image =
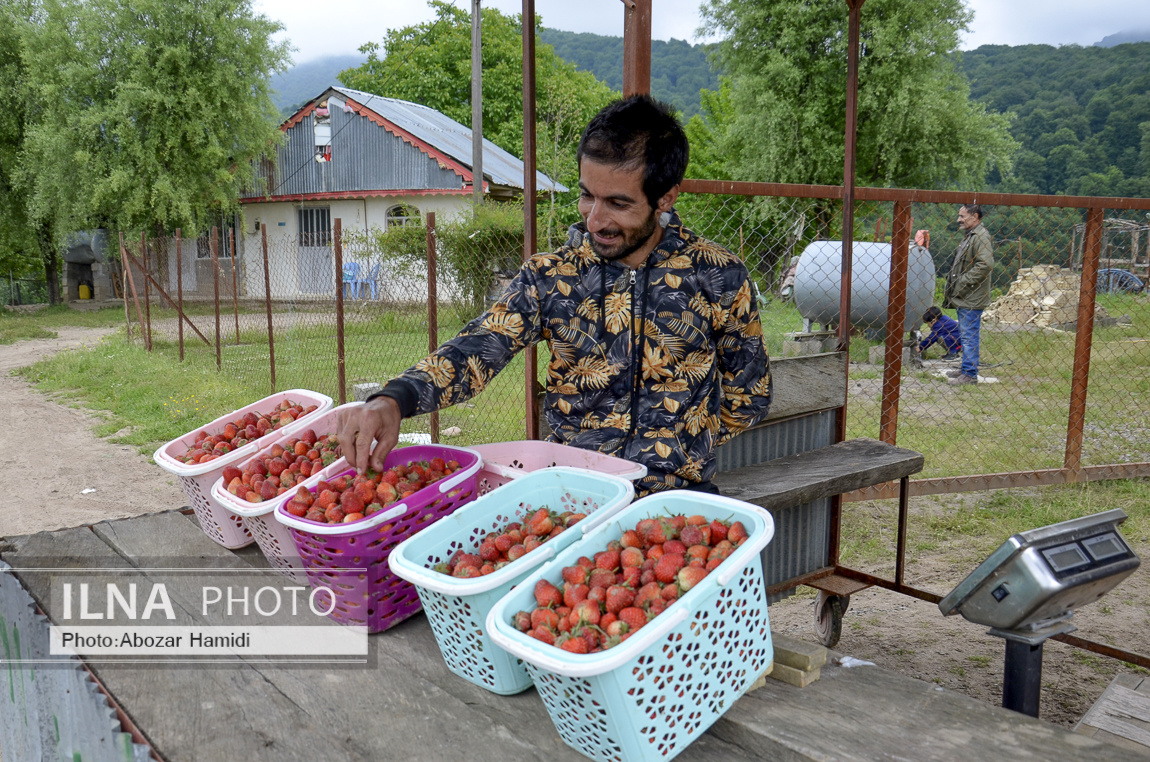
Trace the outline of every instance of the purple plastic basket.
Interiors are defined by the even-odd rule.
[[[402,541],[473,500],[477,495],[477,474],[482,465],[481,457],[472,450],[444,445],[417,445],[391,451],[385,461],[385,469],[397,465],[439,457],[460,462],[460,469],[456,473],[414,493],[404,500],[361,520],[345,524],[322,524],[291,515],[280,504],[275,511],[276,519],[289,527],[312,588],[318,590],[314,605],[321,610],[333,605],[330,617],[342,624],[366,626],[369,633],[381,632],[419,612],[422,608],[416,587],[391,572],[387,561],[391,550]],[[333,602],[325,591],[331,591]]]

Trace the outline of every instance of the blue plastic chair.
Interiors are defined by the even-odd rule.
[[[370,269],[366,277],[363,281],[363,285],[365,285],[369,288],[372,300],[377,299],[379,274],[381,269],[381,263],[376,262]]]
[[[344,296],[347,298],[350,286],[351,298],[356,298],[358,293],[358,289],[361,282],[360,273],[360,265],[356,262],[353,261],[344,263],[343,268],[343,284]]]

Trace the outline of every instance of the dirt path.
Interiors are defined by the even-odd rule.
[[[48,398],[11,373],[13,369],[33,363],[56,352],[94,343],[111,330],[83,328],[59,328],[57,338],[25,341],[0,347],[0,396],[5,402],[6,411],[0,417],[0,469],[5,475],[4,500],[0,502],[0,536],[21,535],[185,506],[188,502],[175,479],[129,446],[115,444],[94,435],[93,428],[97,421],[88,413]]]

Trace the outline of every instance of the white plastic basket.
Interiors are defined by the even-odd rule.
[[[533,569],[545,563],[563,549],[611,518],[631,501],[635,490],[628,480],[575,468],[555,467],[528,473],[499,489],[485,495],[400,543],[389,556],[391,572],[415,585],[447,666],[456,674],[492,692],[505,695],[521,692],[531,686],[531,679],[521,662],[495,646],[482,629],[489,608]],[[524,511],[545,506],[556,511],[585,512],[586,518],[529,553],[487,576],[469,579],[456,578],[435,571],[428,567],[447,562],[457,549],[472,553],[484,536],[521,517]]]
[[[324,413],[332,407],[333,399],[320,393],[302,389],[294,389],[274,394],[219,418],[163,445],[154,453],[154,460],[159,466],[177,477],[203,531],[212,539],[224,547],[234,549],[247,546],[254,540],[241,517],[229,511],[212,496],[212,486],[221,476],[224,468],[248,459],[273,440],[308,427],[316,415]],[[195,435],[202,430],[217,430],[249,412],[268,413],[283,400],[292,400],[316,405],[318,409],[282,428],[271,432],[222,457],[203,463],[186,464],[180,458],[195,442]]]
[[[560,735],[566,743],[592,759],[617,762],[670,760],[718,719],[772,663],[773,653],[760,553],[774,535],[772,516],[761,508],[728,498],[681,490],[659,493],[640,499],[529,576],[495,604],[486,618],[486,631],[496,644],[524,662]],[[510,624],[516,611],[535,609],[534,586],[542,578],[561,586],[561,569],[604,548],[642,518],[669,514],[700,514],[711,519],[742,521],[749,538],[722,564],[673,604],[623,643],[597,654],[573,654],[529,637]]]
[[[471,446],[483,456],[484,467],[479,474],[479,494],[482,495],[525,474],[544,468],[563,466],[589,470],[633,481],[643,478],[647,473],[647,468],[641,464],[598,452],[545,441],[526,440],[522,441],[499,442]]]
[[[280,505],[290,500],[297,490],[294,488],[270,500],[253,503],[231,493],[224,484],[221,472],[211,489],[211,496],[227,510],[241,517],[244,525],[259,546],[271,566],[280,573],[296,582],[307,584],[307,575],[289,528],[275,519],[273,512]],[[336,433],[341,412],[365,403],[357,401],[333,408],[316,417],[308,417],[308,424],[280,436],[258,451],[250,455],[236,466],[241,470],[252,460],[268,453],[271,447],[299,436],[304,431],[312,429],[321,437]],[[348,468],[342,458],[310,476],[295,485],[309,487]]]

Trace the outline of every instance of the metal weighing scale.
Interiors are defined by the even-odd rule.
[[[938,604],[944,615],[960,614],[969,621],[991,627],[989,634],[1006,639],[1003,707],[1038,717],[1043,642],[1050,637],[1077,629],[1070,623],[1074,610],[1099,599],[1140,566],[1140,560],[1119,535],[1116,527],[1128,518],[1123,511],[1116,509],[1012,535]]]

